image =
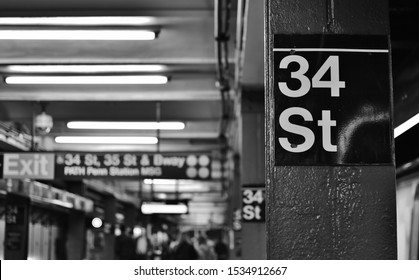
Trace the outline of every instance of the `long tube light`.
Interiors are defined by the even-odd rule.
[[[58,136],[54,138],[56,143],[65,144],[157,144],[158,142],[157,137],[111,137],[89,136]]]
[[[141,212],[144,214],[186,214],[188,211],[188,206],[182,203],[176,204],[169,204],[154,202],[144,202],[141,206]]]
[[[419,113],[414,116],[397,127],[395,128],[394,133],[394,138],[398,137],[399,136],[414,126],[419,123]]]
[[[158,72],[163,71],[167,68],[163,65],[153,64],[115,64],[93,65],[87,65],[81,64],[79,65],[8,65],[5,69],[10,72],[37,73],[99,73],[140,72]]]
[[[56,17],[0,17],[0,25],[10,25],[14,26],[19,25],[43,25],[86,26],[99,26],[103,25],[108,26],[112,26],[143,25],[152,23],[154,19],[153,17],[137,16],[70,16],[60,16]]]
[[[166,76],[156,75],[116,75],[108,76],[103,76],[7,76],[4,81],[8,84],[165,84],[168,82],[168,78]]]
[[[156,39],[156,32],[148,30],[106,29],[96,29],[92,30],[82,29],[59,29],[61,30],[53,29],[15,29],[11,30],[0,30],[0,40],[108,40],[128,41],[151,40]]]
[[[210,187],[204,185],[200,185],[196,184],[198,185],[181,185],[177,186],[173,185],[154,185],[151,189],[151,186],[143,186],[143,190],[146,191],[151,191],[151,190],[156,193],[177,193],[175,192],[182,193],[197,193],[208,192],[210,191]]]
[[[143,180],[144,184],[149,184],[147,185],[154,184],[159,184],[172,185],[176,185],[178,184],[178,180],[172,179],[145,179]]]
[[[116,130],[156,130],[154,129],[161,130],[181,130],[185,128],[185,124],[182,122],[113,122],[91,121],[72,121],[67,123],[67,127],[71,129],[93,129]]]

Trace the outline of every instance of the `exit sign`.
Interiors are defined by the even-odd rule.
[[[336,35],[274,35],[274,82],[275,112],[275,165],[336,165],[359,164],[392,164],[391,104],[388,36]]]

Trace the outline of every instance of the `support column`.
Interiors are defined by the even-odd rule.
[[[327,155],[320,160],[326,159],[321,165],[306,158],[300,152],[300,161],[294,161],[287,158],[278,164],[277,144],[279,137],[276,131],[280,112],[276,112],[275,103],[275,91],[278,95],[278,84],[274,82],[280,67],[274,59],[274,37],[282,41],[281,35],[301,34],[299,45],[308,44],[303,35],[316,34],[387,35],[389,31],[388,2],[380,0],[358,0],[346,1],[324,0],[266,0],[265,15],[265,82],[266,146],[267,222],[267,259],[397,259],[394,154],[391,121],[391,101],[383,115],[386,119],[388,135],[375,137],[379,142],[385,137],[389,142],[385,151],[391,156],[388,163],[366,164],[359,163],[344,164],[338,159],[335,164],[328,162]],[[374,147],[373,143],[364,142],[362,140],[354,145],[365,144],[367,152]],[[345,89],[341,89],[341,96],[348,92],[352,85],[347,80]],[[310,70],[305,75],[309,76],[313,68],[319,69],[321,65],[309,64]],[[342,145],[332,141],[340,149],[351,149],[348,144]],[[330,99],[332,117],[335,112],[332,103],[343,99]],[[316,104],[323,98],[320,93],[313,99]],[[289,122],[296,122],[300,125],[308,126],[307,122],[302,124],[290,117]],[[390,83],[380,85],[390,92]],[[341,79],[350,79],[351,73],[344,77],[341,70]],[[295,149],[299,144],[291,143],[290,149]],[[358,69],[367,73],[376,73],[370,70]],[[276,47],[285,46],[275,41]],[[325,57],[323,53],[318,56],[319,60]],[[377,121],[377,112],[373,111],[374,117]],[[306,95],[314,96],[310,90]],[[341,60],[340,67],[346,67]],[[332,79],[325,74],[325,80]],[[285,55],[293,55],[292,51]],[[311,108],[306,108],[312,114]],[[282,151],[279,156],[285,155]]]
[[[263,202],[261,197],[257,197],[258,194],[264,194],[265,189],[264,178],[265,163],[264,154],[264,117],[263,94],[263,88],[257,88],[253,89],[242,89],[242,132],[242,190],[244,198],[248,200],[248,204],[242,203],[242,259],[266,259],[266,232]]]
[[[66,246],[67,250],[67,255],[68,259],[73,260],[79,260],[85,258],[86,234],[86,215],[84,212],[76,211],[72,211],[68,216],[67,233],[67,237],[66,235],[67,242]],[[85,186],[82,181],[76,181],[72,182],[68,182],[68,190],[74,193],[82,196],[85,195]]]
[[[115,258],[115,237],[113,227],[115,224],[116,220],[115,216],[117,208],[117,202],[115,196],[108,196],[103,199],[104,203],[105,213],[104,227],[105,241],[105,247],[103,252],[102,259],[107,260],[111,260]]]

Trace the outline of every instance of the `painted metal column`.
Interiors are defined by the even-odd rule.
[[[73,260],[79,260],[85,258],[86,236],[86,215],[84,212],[74,211],[68,215],[68,227],[66,239],[67,241],[67,255],[68,259]],[[80,181],[70,181],[67,183],[72,192],[79,195],[84,196],[86,192],[86,186]]]
[[[265,15],[265,81],[266,149],[267,223],[267,251],[268,259],[397,259],[394,152],[392,134],[388,128],[389,143],[386,151],[391,157],[388,163],[366,164],[347,164],[343,163],[331,164],[326,161],[321,164],[307,160],[311,164],[278,164],[276,145],[277,137],[275,127],[278,121],[275,111],[275,101],[275,87],[279,86],[274,81],[279,65],[275,64],[273,47],[278,47],[278,39],[274,42],[274,37],[282,39],[280,35],[288,35],[300,34],[300,44],[306,44],[303,37],[310,34],[346,35],[389,35],[388,2],[380,0],[354,0],[350,1],[324,0],[266,0]],[[384,114],[391,116],[392,101]],[[391,94],[390,84],[383,84]],[[342,88],[341,97],[346,93]],[[387,121],[391,129],[391,119]],[[369,147],[374,148],[372,143],[368,143]],[[346,82],[347,89],[351,86]],[[306,161],[302,156],[301,161]],[[364,69],[358,71],[370,71]]]
[[[242,90],[242,181],[242,229],[241,233],[242,237],[242,259],[266,259],[266,240],[265,211],[261,209],[264,204],[264,198],[260,195],[265,193],[264,174],[265,167],[264,156],[264,115],[263,96],[263,89],[259,88],[255,90]]]
[[[107,196],[103,198],[104,203],[105,213],[104,218],[105,216],[104,224],[105,244],[102,256],[102,259],[111,260],[115,259],[115,237],[113,228],[115,224],[116,220],[115,215],[117,211],[117,199],[113,196]]]

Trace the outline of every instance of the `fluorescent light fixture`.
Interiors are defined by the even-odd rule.
[[[110,76],[7,76],[4,81],[8,84],[165,84],[168,82],[168,78],[166,76],[156,75],[119,75],[117,76],[114,75]]]
[[[141,206],[141,212],[144,214],[186,214],[188,211],[188,206],[182,203],[176,204],[168,204],[156,202],[143,202]]]
[[[158,185],[180,185],[182,186],[187,185],[196,184],[196,181],[191,180],[187,179],[177,180],[179,179],[154,179],[148,178],[143,180],[143,183],[149,185],[153,184]]]
[[[171,179],[145,179],[143,180],[144,184],[160,184],[171,185],[175,185],[177,184],[177,180]]]
[[[97,29],[93,30],[81,29],[62,29],[58,30],[54,29],[24,29],[4,30],[0,30],[0,40],[107,40],[137,41],[142,40],[154,40],[156,37],[156,32],[148,30],[120,29]]]
[[[55,138],[55,143],[66,144],[156,144],[158,141],[157,137],[115,137],[85,136],[59,136]]]
[[[93,129],[116,130],[181,130],[185,128],[185,124],[182,122],[113,122],[91,121],[72,121],[67,123],[67,127],[71,129],[87,129],[91,130]]]
[[[140,72],[158,72],[163,71],[167,68],[163,65],[153,64],[115,64],[93,65],[85,65],[82,64],[78,65],[10,65],[6,67],[6,70],[10,72],[37,73],[99,73]]]
[[[72,203],[63,201],[56,199],[54,199],[42,198],[43,201],[57,205],[63,207],[68,208],[72,208],[74,207]]]
[[[398,137],[399,136],[414,126],[419,123],[419,113],[414,116],[397,127],[395,128],[394,133],[394,138]]]
[[[206,185],[197,184],[185,185],[181,185],[181,184],[177,186],[176,185],[164,184],[156,184],[152,186],[150,185],[144,185],[143,187],[143,191],[146,192],[151,192],[152,189],[154,193],[177,193],[175,192],[182,193],[198,193],[206,192],[210,191],[210,187]]]
[[[83,26],[116,26],[120,25],[123,26],[132,25],[134,26],[139,25],[143,25],[152,23],[154,19],[153,17],[137,16],[77,16],[79,17],[71,16],[61,16],[59,17],[0,17],[0,25],[46,25]]]

